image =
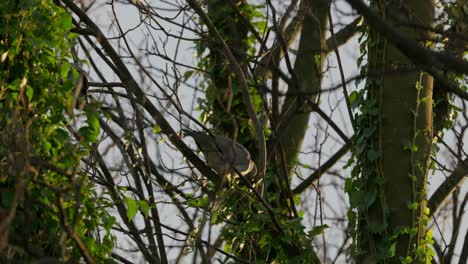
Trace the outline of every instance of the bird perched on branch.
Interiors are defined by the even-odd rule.
[[[252,179],[256,175],[257,171],[254,161],[251,158],[249,151],[241,144],[229,138],[222,136],[212,135],[205,133],[183,129],[183,132],[187,135],[192,137],[197,145],[204,155],[208,166],[215,170],[221,177],[231,177],[237,175],[238,171],[242,176],[247,176]]]

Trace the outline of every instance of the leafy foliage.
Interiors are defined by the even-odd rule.
[[[80,170],[80,162],[87,154],[92,144],[96,141],[99,130],[95,107],[86,108],[87,117],[77,136],[80,141],[74,140],[70,129],[70,123],[73,117],[74,87],[75,80],[68,79],[68,73],[72,70],[69,61],[71,44],[76,35],[71,33],[72,19],[68,13],[48,0],[30,0],[26,1],[0,1],[0,51],[1,55],[0,70],[0,154],[2,160],[0,175],[2,229],[0,233],[6,240],[0,245],[1,263],[13,259],[17,261],[28,261],[46,256],[64,260],[79,260],[85,250],[96,260],[105,263],[113,246],[114,237],[110,233],[112,218],[102,206],[103,199],[87,175]],[[95,237],[104,228],[101,240]]]

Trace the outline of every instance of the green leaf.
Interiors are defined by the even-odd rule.
[[[345,191],[346,193],[350,193],[353,189],[353,180],[350,178],[346,178],[345,181]]]
[[[403,259],[402,257],[401,259],[401,263],[404,264],[409,264],[413,262],[413,258],[412,260],[411,256],[405,256],[407,257]]]
[[[100,127],[99,123],[98,114],[95,108],[91,107],[86,109],[87,121],[87,122],[91,129],[92,129],[99,133]]]
[[[408,209],[412,210],[416,210],[418,208],[419,204],[418,202],[411,202],[413,203],[408,203]]]
[[[80,157],[85,157],[89,155],[90,155],[90,154],[89,150],[83,149],[78,149],[76,152],[76,154]]]
[[[420,246],[416,249],[416,256],[417,254],[418,258],[423,259],[425,255],[425,250],[424,248],[426,247]]]
[[[326,224],[322,225],[316,226],[308,233],[310,237],[313,237],[323,233],[324,230],[330,227]]]
[[[51,150],[52,146],[52,144],[48,141],[42,141],[42,145],[44,152],[49,152]]]
[[[356,191],[354,191],[350,193],[350,203],[352,208],[357,208],[361,210],[365,210],[366,209],[375,202],[376,198],[376,193],[374,192]]]
[[[348,221],[352,223],[356,221],[357,216],[356,212],[352,211],[353,210],[348,210],[347,215]]]
[[[370,161],[374,161],[378,159],[380,157],[380,153],[379,152],[372,149],[370,149],[367,153],[367,157]]]
[[[13,46],[9,49],[7,55],[8,53],[8,57],[10,61],[14,60],[14,59],[18,53],[18,48],[17,50],[16,46],[17,45]]]
[[[26,95],[29,101],[30,100],[31,100],[33,96],[33,93],[34,91],[32,87],[28,85],[26,88]]]
[[[159,125],[155,125],[153,128],[153,133],[156,134],[160,133],[161,131],[161,129]]]
[[[358,92],[357,91],[353,91],[349,96],[349,101],[352,107],[353,106],[354,108],[354,104],[358,95]]]
[[[126,197],[125,201],[127,208],[126,216],[130,222],[135,216],[138,210],[138,206],[136,201],[130,198]]]
[[[209,200],[207,196],[206,196],[199,199],[191,199],[187,201],[187,204],[191,207],[201,208],[205,207],[209,204]]]
[[[424,209],[424,213],[425,215],[429,215],[430,213],[430,208],[426,207]],[[433,230],[429,229],[428,234],[430,230],[431,234],[432,234],[432,231]]]
[[[382,234],[385,230],[385,225],[381,223],[371,222],[370,221],[367,225],[367,229],[370,233],[375,234]]]
[[[147,202],[148,201],[142,200],[138,201],[137,202],[139,207],[141,211],[142,211],[146,218],[148,217],[149,213],[149,211],[151,208]]]
[[[188,70],[190,71],[186,71],[184,74],[184,80],[187,81],[194,73],[194,71],[192,70]]]
[[[60,77],[64,80],[68,80],[68,74],[70,70],[70,63],[67,61],[63,61],[60,66]],[[73,74],[74,77],[77,75]],[[75,69],[74,72],[76,71]]]
[[[381,186],[386,182],[386,181],[385,177],[380,176],[376,176],[378,177],[375,177],[374,182]]]
[[[84,138],[85,142],[90,143],[96,142],[99,135],[100,134],[88,126],[83,126],[85,127],[81,127],[78,132]]]
[[[363,132],[364,137],[368,137],[367,138],[374,134],[374,133],[376,129],[376,127],[371,127],[369,128],[365,128],[363,131]]]
[[[390,247],[388,251],[388,255],[389,257],[393,257],[395,256],[396,244],[397,243],[393,243]]]
[[[69,30],[73,27],[72,22],[72,17],[66,12],[60,12],[61,18],[61,26],[63,29],[68,31]]]
[[[264,248],[270,245],[272,241],[272,238],[270,234],[268,233],[263,233],[260,238],[258,243],[261,248]]]

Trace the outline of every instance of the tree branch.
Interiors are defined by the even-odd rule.
[[[300,194],[329,169],[340,159],[347,153],[350,148],[351,148],[353,139],[351,139],[351,141],[342,146],[340,150],[339,150],[330,158],[319,168],[314,172],[310,175],[302,182],[296,187],[292,190],[293,195],[294,194]]]
[[[453,173],[439,186],[435,192],[428,201],[428,206],[430,209],[431,216],[440,206],[445,199],[452,193],[456,186],[460,185],[467,176],[468,178],[468,166],[465,164],[468,163],[468,156],[463,162],[459,162]]]
[[[360,30],[361,30],[365,23],[362,16],[358,17],[354,21],[347,25],[338,32],[337,31],[334,35],[335,40],[333,37],[329,37],[326,41],[326,49],[325,51],[327,54],[334,51],[334,50],[338,48],[344,44],[349,40]],[[330,27],[332,27],[331,24]]]
[[[449,54],[432,51],[419,44],[415,41],[402,34],[386,23],[360,0],[347,0],[348,3],[362,15],[364,16],[368,23],[373,27],[406,56],[416,64],[420,65],[423,70],[426,71],[445,86],[447,90],[457,95],[466,100],[468,100],[468,93],[462,90],[440,73],[440,70],[445,70],[460,73],[468,74],[468,62],[457,58]]]
[[[459,263],[467,263],[468,259],[468,232],[466,232],[465,237],[463,244],[462,251],[459,261]]]

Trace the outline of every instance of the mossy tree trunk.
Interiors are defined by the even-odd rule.
[[[427,177],[432,141],[432,94],[433,80],[431,76],[423,72],[380,34],[371,30],[369,34],[368,47],[368,77],[366,86],[367,96],[361,108],[362,114],[358,120],[359,128],[356,148],[359,158],[359,165],[361,172],[361,185],[357,188],[360,192],[351,202],[358,211],[356,251],[358,263],[373,263],[385,260],[392,262],[398,262],[402,259],[423,261],[425,257],[425,236],[427,220],[425,211],[426,207],[426,197]],[[377,9],[385,22],[397,28],[399,32],[419,41],[422,46],[430,36],[429,30],[434,20],[434,4],[432,0],[417,0],[401,2],[375,1],[371,5]]]

